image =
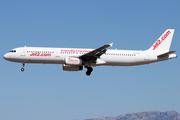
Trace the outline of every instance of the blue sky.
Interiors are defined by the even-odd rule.
[[[25,0],[12,1],[0,0],[0,45],[1,51],[0,66],[0,119],[5,120],[47,120],[51,119],[56,120],[79,120],[103,116],[107,117],[112,116],[117,116],[122,114],[146,111],[160,111],[175,110],[180,113],[180,86],[180,79],[179,75],[180,67],[179,58],[153,64],[140,66],[128,67],[112,67],[104,66],[94,68],[92,75],[88,77],[85,75],[86,69],[78,72],[66,72],[62,70],[62,65],[25,64],[25,70],[22,74],[20,70],[22,66],[20,63],[14,63],[3,60],[3,55],[13,48],[24,46],[55,47],[96,48],[109,43],[114,42],[114,46],[110,49],[144,50],[148,49],[159,37],[166,29],[175,29],[171,50],[177,50],[176,54],[179,55],[180,47],[180,42],[178,38],[180,38],[180,13],[179,0],[153,0],[149,1],[139,0],[115,0],[111,1],[105,0],[91,1],[84,0],[80,1],[72,0],[61,1],[57,0],[33,0],[29,1]]]

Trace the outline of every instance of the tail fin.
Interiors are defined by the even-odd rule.
[[[159,38],[147,51],[156,51],[165,52],[163,53],[168,52],[169,52],[170,47],[174,32],[174,29],[167,29]]]

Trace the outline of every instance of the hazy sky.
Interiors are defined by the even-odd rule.
[[[180,65],[179,58],[153,64],[131,67],[113,67],[109,66],[95,67],[90,77],[85,75],[86,70],[75,72],[66,72],[62,70],[62,65],[25,64],[25,70],[22,74],[20,70],[22,66],[20,63],[14,63],[3,60],[3,55],[12,49],[18,47],[26,46],[53,47],[96,48],[114,42],[114,46],[109,49],[119,49],[146,50],[153,44],[166,29],[175,29],[171,50],[177,50],[176,54],[179,55],[180,47],[180,1],[178,0],[124,0],[83,0],[79,1],[75,0],[67,0],[63,1],[57,0],[0,0],[0,45],[1,51],[0,66],[0,120],[79,120],[103,116],[107,117],[110,116],[114,117],[122,114],[146,111],[162,111],[175,110],[180,113]]]

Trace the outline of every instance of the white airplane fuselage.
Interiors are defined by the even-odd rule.
[[[112,66],[131,66],[147,64],[166,60],[178,57],[175,55],[177,54],[172,54],[176,51],[169,51],[170,46],[172,38],[174,31],[173,29],[168,29],[162,35],[154,44],[150,49],[144,51],[122,50],[116,50],[106,49],[107,47],[112,46],[112,44],[106,45],[103,46],[97,49],[90,49],[68,48],[58,48],[36,47],[22,47],[16,48],[12,50],[4,55],[4,59],[8,60],[9,61],[23,63],[23,68],[25,63],[33,63],[52,64],[63,64],[63,70],[70,71],[75,71],[82,70],[83,65],[87,68],[90,68],[90,66],[99,66],[103,65]],[[92,72],[92,67],[87,75]]]
[[[30,47],[19,47],[19,48],[12,49],[17,51],[16,52],[8,53],[4,55],[4,58],[9,61],[15,62],[26,63],[34,63],[53,64],[65,64],[63,60],[67,57],[78,57],[82,55],[88,53],[86,52],[94,50],[92,49],[86,49],[66,48],[50,48]],[[174,58],[177,56],[174,54],[169,55],[171,56],[159,58],[157,57],[158,53],[156,52],[141,51],[125,50],[107,50],[106,53],[99,58],[107,63],[92,64],[92,66],[106,65],[111,66],[132,66],[136,65],[147,64],[160,61],[167,60],[173,58]]]

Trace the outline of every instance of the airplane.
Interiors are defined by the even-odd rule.
[[[83,67],[87,68],[86,75],[89,76],[93,70],[92,66],[93,67],[100,66],[131,66],[148,64],[176,58],[178,56],[175,54],[173,54],[177,51],[169,51],[174,32],[174,29],[167,29],[152,46],[148,49],[143,51],[131,50],[118,50],[106,49],[109,47],[113,45],[113,43],[104,45],[103,46],[96,49],[63,48],[59,48],[37,47],[20,47],[13,49],[8,53],[6,53],[3,57],[4,59],[9,61],[14,62],[22,63],[22,66],[21,71],[25,71],[24,70],[25,63],[32,63],[53,64],[62,64],[63,70],[66,71],[78,71],[83,70]]]

